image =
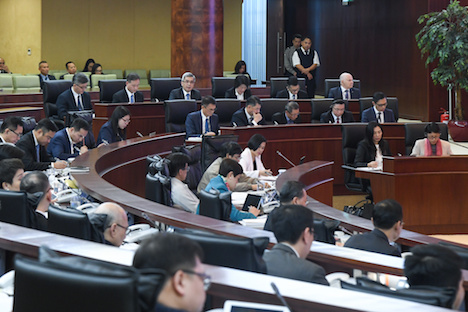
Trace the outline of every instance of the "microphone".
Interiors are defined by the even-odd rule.
[[[270,284],[274,291],[276,296],[277,296],[283,305],[291,312],[293,312],[293,311],[284,298],[279,291],[279,290],[274,282],[270,282],[272,283]]]
[[[136,134],[141,137],[145,137],[138,131],[136,131]]]
[[[234,127],[235,127],[239,126],[234,122],[232,122]]]
[[[276,151],[278,155],[288,162],[291,166],[295,167],[296,165],[287,158],[278,150]]]
[[[304,164],[303,163],[306,157],[305,155],[301,157],[300,160],[300,164]]]
[[[273,121],[275,125],[279,125],[279,124],[276,120],[274,121]]]

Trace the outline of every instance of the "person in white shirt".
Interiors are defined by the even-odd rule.
[[[250,177],[257,178],[260,176],[270,176],[273,172],[269,169],[265,169],[261,159],[261,156],[264,151],[266,147],[266,138],[259,134],[254,134],[249,140],[247,146],[242,153],[239,163],[242,167],[245,174]]]
[[[183,153],[177,152],[169,155],[167,158],[170,161],[168,165],[169,169],[169,173],[171,177],[171,196],[174,206],[176,207],[192,213],[196,213],[197,208],[199,204],[199,200],[195,194],[187,187],[189,186],[182,181],[186,180],[189,169],[190,157]]]
[[[301,43],[301,48],[297,49],[294,53],[292,59],[293,65],[297,73],[297,77],[305,78],[306,82],[306,87],[309,98],[314,98],[315,95],[316,85],[315,75],[317,67],[321,66],[318,54],[312,47],[312,40],[308,37],[304,37]]]
[[[243,75],[240,75],[235,78],[234,83],[234,87],[231,88],[225,91],[225,98],[235,98],[239,100],[245,100],[251,96],[251,92],[249,88],[249,86],[250,82],[248,77]]]

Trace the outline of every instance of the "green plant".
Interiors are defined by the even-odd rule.
[[[427,55],[426,66],[434,62],[435,67],[431,74],[434,85],[438,83],[442,86],[453,87],[455,94],[455,120],[463,120],[463,110],[461,104],[461,89],[468,90],[468,7],[460,6],[459,1],[455,0],[451,0],[447,8],[439,12],[434,12],[422,15],[418,19],[419,24],[426,24],[416,36],[417,45],[421,51],[422,58]]]

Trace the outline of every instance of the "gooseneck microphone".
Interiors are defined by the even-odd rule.
[[[276,153],[285,160],[292,166],[294,167],[297,166],[286,157],[278,150],[277,149]]]
[[[145,137],[138,131],[136,131],[136,134],[141,137]]]
[[[276,295],[284,306],[291,312],[293,312],[293,311],[284,298],[279,291],[279,290],[274,282],[271,282],[271,286],[273,289]]]

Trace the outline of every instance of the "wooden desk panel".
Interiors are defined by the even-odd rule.
[[[27,106],[20,106],[22,107],[0,108],[0,119],[4,119],[11,116],[30,117],[34,117],[37,122],[42,119],[44,114],[42,106],[41,107]]]

